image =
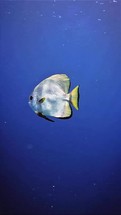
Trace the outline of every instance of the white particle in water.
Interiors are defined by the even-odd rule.
[[[101,18],[98,18],[98,21],[101,21]]]
[[[62,16],[60,15],[57,17],[62,18]]]
[[[35,187],[34,188],[33,186],[32,191],[35,191]]]
[[[32,144],[28,144],[27,147],[29,150],[33,148],[33,145]]]

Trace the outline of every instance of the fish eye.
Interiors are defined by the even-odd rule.
[[[30,100],[34,99],[33,98],[33,96],[30,96]]]

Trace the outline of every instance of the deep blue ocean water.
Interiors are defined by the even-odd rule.
[[[78,1],[0,1],[0,105],[0,214],[13,215],[26,214],[37,215],[76,215],[121,214],[121,24],[121,3],[119,0],[83,1]],[[65,73],[71,78],[71,91],[76,85],[80,85],[80,107],[77,112],[73,107],[73,115],[71,119],[65,120],[56,119],[54,123],[45,120],[37,116],[28,105],[29,95],[38,83],[49,76],[57,73]]]

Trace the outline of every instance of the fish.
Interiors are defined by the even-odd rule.
[[[53,117],[61,119],[67,119],[71,117],[73,112],[72,109],[72,105],[77,111],[79,108],[79,86],[77,86],[69,93],[71,83],[69,77],[65,74],[55,74],[45,79],[36,86],[31,94],[30,93],[29,100],[29,104],[33,111],[39,116],[49,121],[54,122],[50,117]]]

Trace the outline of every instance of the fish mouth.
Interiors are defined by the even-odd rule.
[[[38,105],[37,105],[34,103],[30,101],[28,103],[30,107],[34,112],[38,112]]]
[[[33,110],[33,106],[30,100],[28,103],[28,104]]]

